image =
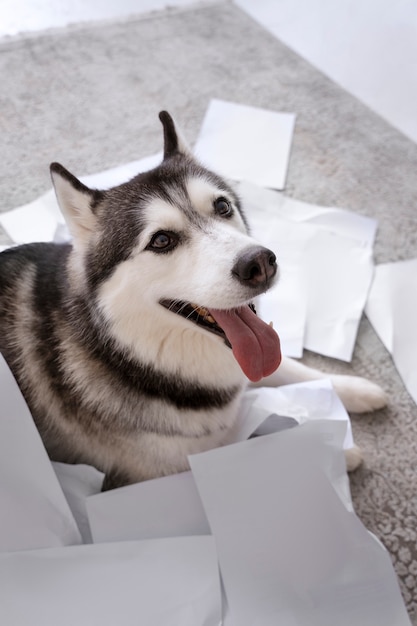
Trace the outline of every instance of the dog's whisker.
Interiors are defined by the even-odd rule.
[[[178,304],[181,304],[180,308],[178,309],[178,313],[181,314],[186,310],[188,306],[189,306],[187,302],[184,302],[178,301]],[[191,310],[191,312],[187,317],[193,312]]]
[[[182,305],[179,310],[180,312],[185,304],[186,303],[181,303],[181,301],[177,299],[176,300],[172,300],[168,308],[168,310],[173,311],[177,308],[178,305],[182,304]]]

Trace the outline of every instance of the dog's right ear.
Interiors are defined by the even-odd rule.
[[[87,241],[95,228],[96,220],[96,216],[94,213],[94,208],[102,196],[102,192],[90,189],[82,183],[59,163],[52,163],[50,169],[52,180],[59,205],[69,229],[75,241],[82,243]]]
[[[166,111],[161,111],[159,114],[159,118],[163,126],[164,134],[164,160],[176,154],[188,154],[192,156],[192,152],[185,141],[181,132],[176,125],[171,115]]]

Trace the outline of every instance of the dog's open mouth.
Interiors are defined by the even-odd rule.
[[[281,362],[281,355],[279,337],[270,325],[265,324],[256,314],[255,307],[251,304],[228,310],[208,309],[198,305],[181,301],[161,300],[161,305],[173,312],[200,326],[206,330],[220,336],[231,349],[242,370],[251,381],[255,382],[275,371]]]
[[[223,338],[227,346],[231,348],[232,347],[224,331],[218,324],[207,308],[196,305],[191,303],[180,301],[162,300],[160,303],[169,310],[189,320],[202,327],[206,330],[215,334]],[[255,311],[254,305],[250,305],[253,309]]]

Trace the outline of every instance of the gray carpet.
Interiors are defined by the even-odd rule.
[[[213,97],[284,111],[294,111],[298,114],[286,193],[309,202],[344,207],[378,219],[380,227],[375,249],[377,263],[417,257],[417,146],[271,36],[232,4],[220,3],[182,11],[169,10],[122,23],[94,24],[0,43],[0,74],[2,79],[0,115],[1,135],[0,210],[6,210],[32,200],[50,187],[48,163],[57,159],[77,174],[91,173],[151,154],[160,148],[161,130],[156,114],[164,107],[175,114],[191,143],[195,139],[209,101]],[[366,454],[365,465],[350,478],[357,513],[368,528],[380,538],[391,553],[408,609],[415,617],[417,610],[417,408],[404,388],[390,358],[370,326],[364,318],[351,366],[306,353],[305,361],[340,372],[351,372],[369,376],[390,392],[390,406],[379,414],[353,417],[354,435]]]

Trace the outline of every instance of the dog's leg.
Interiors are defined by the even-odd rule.
[[[323,372],[309,367],[297,361],[284,356],[280,367],[271,375],[261,380],[256,386],[267,386],[272,387],[327,378],[330,379],[336,392],[342,401],[347,411],[355,413],[364,413],[383,408],[387,403],[387,396],[381,387],[364,378],[356,376],[332,374],[327,374]]]
[[[356,445],[351,448],[344,450],[345,461],[346,463],[346,468],[349,473],[355,470],[362,464],[363,460],[363,455],[361,449]]]

